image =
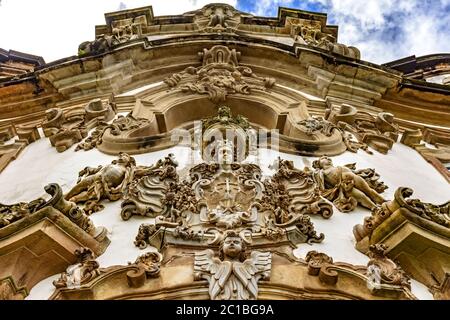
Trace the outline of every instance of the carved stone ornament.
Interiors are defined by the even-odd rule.
[[[313,166],[315,170],[314,174],[314,179],[318,185],[321,195],[327,199],[333,202],[336,207],[342,212],[349,212],[354,210],[358,204],[371,210],[375,210],[380,205],[386,201],[380,194],[386,190],[387,186],[383,182],[379,181],[379,175],[372,169],[356,170],[355,164],[344,166],[333,166],[332,160],[327,157],[322,157],[318,160],[314,161]]]
[[[179,87],[180,91],[208,95],[212,102],[217,103],[225,101],[228,95],[235,94],[242,94],[246,95],[250,94],[252,90],[266,90],[272,87],[275,83],[275,79],[271,78],[263,78],[256,76],[249,67],[239,66],[240,53],[225,46],[217,45],[208,50],[204,49],[199,55],[202,60],[202,66],[197,68],[193,67],[186,68],[183,72],[175,74],[163,81],[170,87]]]
[[[120,115],[109,124],[101,122],[99,124],[91,134],[82,142],[78,144],[75,150],[76,151],[82,150],[87,151],[97,147],[102,144],[103,140],[102,140],[104,133],[108,130],[109,134],[114,137],[118,136],[122,133],[128,131],[144,126],[150,122],[146,119],[135,119],[130,112],[127,116]]]
[[[399,133],[399,127],[395,122],[394,115],[387,113],[379,113],[376,117],[366,112],[358,111],[355,107],[344,104],[337,110],[331,107],[326,112],[325,119],[333,123],[338,126],[346,137],[346,143],[349,151],[356,152],[359,148],[371,153],[367,147],[369,146],[381,153],[385,154],[392,149],[393,144],[398,141]],[[352,139],[352,136],[356,137],[357,142]]]
[[[410,212],[424,219],[431,221],[447,228],[450,228],[450,201],[442,205],[436,205],[423,202],[417,199],[408,199],[413,193],[413,189],[402,187],[395,192],[394,200],[385,203],[380,207],[373,211],[370,217],[365,218],[364,225],[359,225],[355,226],[354,231],[355,238],[359,241],[365,237],[370,236],[373,231],[393,214],[397,210],[401,208],[407,209]]]
[[[215,32],[219,33],[226,32],[234,32],[239,25],[240,21],[240,15],[238,11],[231,6],[226,4],[217,3],[215,4],[211,4],[204,6],[200,11],[195,11],[196,15],[194,20],[200,31],[210,33]]]
[[[307,254],[305,261],[308,263],[308,274],[314,276],[318,276],[321,282],[328,285],[335,285],[338,279],[338,273],[335,271],[329,269],[333,264],[333,259],[324,253],[320,253],[316,251],[312,251]]]
[[[387,249],[386,245],[380,244],[376,244],[371,246],[370,246],[368,255],[369,255],[370,260],[368,264],[368,269],[367,273],[368,277],[372,280],[371,284],[375,289],[377,285],[385,285],[405,287],[409,289],[411,288],[410,279],[402,269],[393,261],[387,257],[385,253]]]
[[[148,173],[151,168],[137,166],[134,158],[125,153],[120,153],[118,159],[111,162],[111,164],[95,168],[87,167],[79,172],[79,178],[77,183],[65,196],[66,199],[76,203],[84,203],[84,210],[89,214],[102,210],[104,206],[99,203],[104,199],[112,201],[117,201],[124,195],[132,181]]]
[[[99,241],[101,241],[106,238],[106,229],[102,227],[96,228],[90,218],[85,214],[84,210],[80,208],[73,202],[67,201],[64,199],[61,187],[57,184],[50,184],[45,187],[45,191],[51,196],[51,199],[47,201],[41,198],[35,200],[28,203],[21,203],[10,205],[0,205],[0,228],[7,226],[10,224],[25,218],[34,214],[40,210],[47,207],[51,207],[59,211],[69,218],[70,220],[87,233]]]
[[[246,250],[245,243],[237,233],[230,231],[225,234],[220,246],[218,258],[214,257],[214,250],[208,250],[196,253],[194,267],[196,280],[206,279],[209,283],[209,293],[211,300],[256,300],[258,297],[258,280],[268,280],[270,276],[271,266],[271,252],[264,253],[257,251],[252,251],[248,260],[246,257]]]
[[[178,177],[176,170],[177,164],[172,153],[163,160],[160,160],[152,166],[146,169],[147,173],[141,178],[133,180],[130,184],[122,202],[122,208],[121,215],[124,220],[128,220],[134,215],[141,215],[151,217],[155,217],[159,215],[164,215],[169,211],[176,208],[178,203],[180,203],[184,200],[183,195],[185,194],[183,186],[177,183]]]
[[[86,248],[82,248],[75,251],[75,254],[78,258],[77,264],[70,266],[65,272],[61,274],[58,280],[53,281],[54,286],[57,288],[75,288],[79,287],[84,284],[89,282],[93,279],[100,275],[99,265],[95,258],[94,254],[90,249]]]
[[[78,48],[78,55],[83,56],[91,54],[100,54],[112,49],[115,46],[132,40],[139,39],[142,35],[142,28],[147,25],[147,20],[145,15],[141,15],[133,18],[129,18],[117,20],[111,22],[111,33],[98,35],[95,40],[82,42]]]
[[[112,120],[115,115],[115,111],[113,107],[110,103],[104,103],[99,99],[95,99],[88,103],[83,111],[72,111],[64,113],[62,109],[53,108],[46,111],[46,120],[41,123],[45,135],[58,152],[63,152],[86,137],[89,131],[100,125],[104,126],[106,122]]]
[[[159,161],[159,168],[151,174],[140,179],[134,188],[136,191],[122,203],[122,217],[128,219],[133,214],[141,214],[156,218],[155,225],[144,224],[140,228],[134,244],[143,249],[163,232],[173,238],[216,245],[223,239],[224,233],[228,230],[236,230],[249,244],[254,238],[263,241],[291,241],[295,243],[310,242],[321,242],[324,238],[323,234],[318,235],[307,214],[318,214],[328,219],[332,214],[332,206],[321,198],[310,172],[304,172],[294,168],[291,162],[280,160],[280,167],[277,172],[270,180],[261,181],[261,169],[255,164],[237,164],[231,159],[233,151],[231,145],[225,144],[219,150],[221,162],[204,163],[197,165],[190,169],[188,177],[182,181],[176,173],[171,157]]]
[[[355,47],[345,45],[337,43],[337,38],[328,33],[323,32],[321,23],[318,21],[310,20],[310,21],[294,18],[289,18],[287,22],[291,27],[291,35],[297,44],[306,45],[319,48],[330,52],[339,54],[354,59],[360,59],[360,51]]]

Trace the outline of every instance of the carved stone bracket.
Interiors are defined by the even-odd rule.
[[[414,192],[408,188],[399,188],[395,194],[394,200],[385,203],[364,220],[364,225],[355,225],[354,232],[357,243],[356,248],[360,251],[367,254],[371,251],[381,249],[373,245],[383,246],[385,252],[391,259],[395,259],[410,276],[428,286],[436,297],[446,296],[448,287],[445,283],[446,276],[449,272],[450,250],[448,249],[450,244],[450,203],[439,205],[428,204],[415,199],[408,199]]]

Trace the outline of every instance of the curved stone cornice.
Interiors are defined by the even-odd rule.
[[[294,299],[371,300],[401,299],[416,299],[408,289],[398,286],[384,285],[379,290],[371,291],[368,287],[368,279],[365,275],[367,268],[363,266],[355,266],[344,263],[325,263],[316,265],[318,272],[314,272],[310,264],[302,260],[287,256],[280,251],[274,251],[271,276],[270,280],[259,282],[259,299],[283,300]],[[100,271],[100,275],[89,282],[73,289],[65,288],[56,289],[50,299],[55,300],[91,299],[100,300],[157,299],[184,299],[205,300],[209,299],[207,280],[194,281],[194,254],[185,249],[182,251],[171,249],[170,259],[165,259],[161,264],[161,269],[158,277],[147,279],[138,286],[133,285],[133,278],[139,268],[134,265],[109,267]],[[166,256],[170,255],[166,251]]]

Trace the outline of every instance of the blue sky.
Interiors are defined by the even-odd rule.
[[[450,0],[261,0],[255,1],[243,0],[96,0],[0,0],[0,48],[13,49],[43,56],[48,62],[76,54],[79,43],[88,40],[93,40],[95,24],[104,24],[104,13],[124,8],[131,8],[152,5],[155,15],[178,14],[200,8],[210,2],[223,2],[228,3],[243,11],[260,16],[276,16],[280,6],[327,13],[329,24],[339,24],[339,42],[358,47],[362,53],[362,59],[376,63],[383,63],[411,55],[424,55],[434,53],[450,52]]]

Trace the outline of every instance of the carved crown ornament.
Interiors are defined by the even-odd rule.
[[[184,71],[175,74],[163,81],[171,88],[178,88],[182,91],[200,94],[206,94],[212,102],[217,103],[225,101],[228,95],[237,94],[249,95],[252,90],[267,90],[274,86],[276,80],[272,78],[262,78],[253,73],[251,68],[239,65],[239,61],[241,53],[222,45],[218,45],[209,49],[205,49],[199,53],[202,63],[202,67],[188,67]]]

